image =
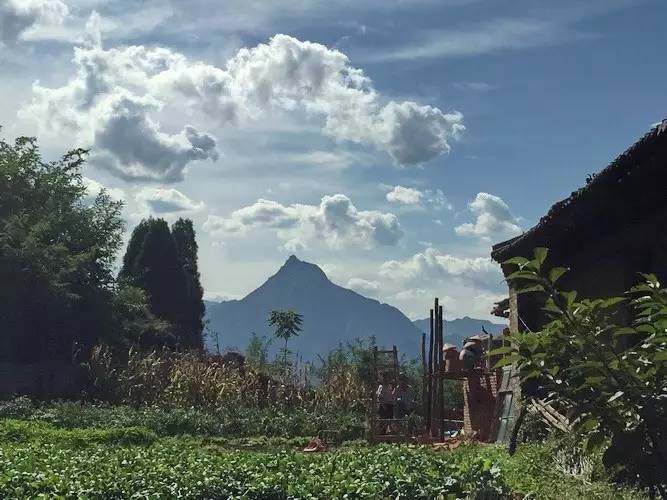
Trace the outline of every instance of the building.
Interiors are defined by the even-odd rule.
[[[571,270],[558,282],[564,290],[577,290],[579,297],[595,298],[620,295],[638,281],[638,272],[655,273],[663,283],[667,282],[667,119],[658,124],[599,173],[590,177],[585,185],[565,199],[554,204],[536,226],[519,236],[493,246],[491,257],[500,264],[515,256],[532,257],[534,247],[549,247],[546,265],[567,267]],[[509,303],[499,304],[495,311],[501,314],[503,309],[509,313],[510,327],[512,331],[522,328],[538,329],[545,320],[540,308],[530,293],[517,297],[511,289]],[[502,268],[506,275],[511,269]]]
[[[619,296],[639,281],[638,272],[655,274],[662,283],[667,283],[667,119],[658,124],[599,173],[588,178],[586,184],[565,199],[554,204],[536,226],[519,236],[493,246],[491,257],[500,264],[515,256],[532,258],[534,247],[545,247],[550,249],[545,266],[562,266],[570,269],[558,283],[562,290],[576,290],[579,298],[593,298]],[[497,304],[492,313],[509,318],[510,331],[514,332],[525,329],[538,330],[547,320],[534,293],[518,295],[510,287],[509,298]],[[498,388],[496,416],[496,440],[508,441],[518,416],[521,387],[511,373],[511,367],[504,367],[502,385]],[[514,270],[515,266],[502,266],[505,277]]]

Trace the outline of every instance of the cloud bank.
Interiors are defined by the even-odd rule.
[[[99,18],[92,16],[85,44],[74,49],[75,74],[63,87],[49,88],[35,82],[31,102],[21,110],[20,116],[34,120],[44,131],[73,133],[83,145],[93,148],[100,164],[116,175],[127,180],[174,182],[182,180],[189,164],[198,160],[218,160],[217,141],[212,135],[187,124],[179,131],[164,131],[160,119],[166,112],[227,126],[263,119],[278,112],[301,116],[305,120],[319,120],[322,134],[336,141],[360,144],[389,154],[397,163],[407,165],[425,162],[449,151],[452,143],[464,131],[460,112],[444,113],[438,108],[409,101],[395,101],[382,98],[363,71],[351,65],[346,55],[323,45],[277,34],[267,43],[240,50],[221,67],[193,60],[171,49],[128,46],[104,49],[99,34]]]
[[[347,196],[340,194],[323,197],[319,205],[308,205],[296,204],[286,205],[270,200],[260,199],[253,204],[236,210],[228,218],[210,215],[204,225],[204,229],[219,238],[260,228],[275,230],[277,235],[284,243],[285,248],[292,250],[308,248],[321,242],[331,248],[357,247],[368,248],[379,245],[395,245],[403,236],[403,230],[396,216],[391,213],[358,210]]]
[[[404,260],[392,260],[384,262],[380,267],[379,276],[401,282],[408,286],[423,285],[449,279],[455,279],[482,287],[496,286],[502,279],[499,266],[488,257],[473,257],[467,258],[444,254],[433,248],[428,248],[421,252],[416,254]]]
[[[184,194],[174,188],[154,187],[143,187],[136,195],[137,201],[149,208],[150,212],[160,214],[166,213],[199,211],[204,208],[204,202],[196,203]]]

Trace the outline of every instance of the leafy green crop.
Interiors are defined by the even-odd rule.
[[[565,475],[554,468],[554,445],[532,445],[519,448],[519,452],[511,457],[499,447],[466,445],[452,452],[437,452],[424,447],[389,445],[370,447],[357,440],[325,453],[309,454],[298,451],[305,443],[305,438],[225,438],[184,436],[157,438],[148,430],[137,428],[61,428],[39,421],[0,420],[0,498],[228,498],[251,499],[330,498],[493,499],[510,498],[514,492],[520,492],[529,498],[644,499],[636,492],[618,491],[603,481],[591,483]]]
[[[401,498],[464,498],[470,494],[478,498],[501,498],[506,491],[491,463],[479,460],[465,466],[449,460],[446,454],[405,447],[380,447],[372,449],[351,449],[311,455],[293,451],[282,451],[271,454],[247,452],[233,452],[202,447],[171,439],[146,447],[115,447],[96,445],[83,448],[69,448],[56,445],[28,443],[0,446],[0,496],[18,498],[38,496],[77,498],[127,498],[133,495],[143,498],[242,498],[252,499],[323,498]]]
[[[243,407],[214,411],[207,411],[195,408],[166,408],[158,406],[145,406],[137,408],[125,405],[89,404],[76,402],[60,401],[45,403],[35,403],[25,397],[0,402],[0,418],[27,419],[46,422],[62,428],[93,427],[115,428],[122,427],[144,427],[162,436],[186,434],[229,438],[233,437],[256,436],[278,437],[313,436],[326,429],[336,431],[343,440],[363,437],[363,416],[353,412],[335,411],[331,410],[318,412],[297,408],[291,410]]]

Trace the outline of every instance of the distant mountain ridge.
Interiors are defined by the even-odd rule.
[[[300,260],[292,254],[275,274],[259,287],[242,299],[219,302],[206,302],[206,318],[212,331],[218,332],[221,350],[229,348],[244,351],[252,332],[260,336],[271,337],[273,333],[267,323],[271,310],[294,310],[303,315],[303,330],[300,336],[289,340],[290,349],[301,354],[304,360],[311,360],[319,354],[323,355],[340,344],[374,336],[379,346],[397,345],[400,354],[415,356],[420,352],[421,332],[421,322],[414,323],[397,308],[366,297],[333,283],[317,265]],[[206,347],[213,352],[216,348],[216,338],[206,338]],[[277,352],[279,342],[274,342],[272,351]],[[481,320],[470,320],[486,324]]]

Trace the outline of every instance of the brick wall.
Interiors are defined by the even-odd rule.
[[[492,434],[494,429],[496,414],[498,389],[500,382],[500,371],[489,374],[482,375],[478,374],[472,374],[467,376],[464,382],[464,431],[467,436],[473,436],[477,439],[483,441],[488,441],[492,439]]]

